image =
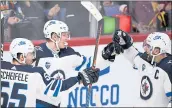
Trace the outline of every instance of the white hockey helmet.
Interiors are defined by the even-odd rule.
[[[144,43],[149,47],[150,51],[150,55],[154,56],[153,57],[152,63],[153,63],[154,57],[164,53],[172,53],[170,52],[171,50],[171,41],[168,35],[164,33],[160,32],[154,32],[150,34],[149,34]],[[156,55],[155,55],[152,53],[155,48],[159,48],[160,49],[160,53]]]
[[[19,61],[17,57],[18,52],[19,53],[23,54],[24,58],[29,52],[34,52],[34,59],[36,55],[35,50],[33,43],[29,40],[24,38],[16,38],[11,42],[10,47],[10,52],[12,56],[12,58],[16,59],[19,63]],[[25,59],[24,62],[25,64]]]
[[[153,51],[155,47],[160,48],[160,54],[164,53],[168,53],[168,52],[170,49],[171,45],[171,41],[168,35],[164,33],[160,32],[154,32],[150,34],[149,34],[147,38],[146,37],[146,42],[149,46],[150,44],[150,46]]]
[[[68,27],[64,22],[56,20],[50,20],[45,23],[43,31],[44,33],[45,38],[47,38],[51,39],[51,35],[54,31],[61,39],[61,33],[65,32],[69,32],[69,28]]]

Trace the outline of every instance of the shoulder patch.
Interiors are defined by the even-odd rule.
[[[170,60],[166,63],[168,64],[172,64],[172,60]]]
[[[35,46],[35,50],[36,50],[39,51],[37,50],[43,51],[42,47],[38,46]]]

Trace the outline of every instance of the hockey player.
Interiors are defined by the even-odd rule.
[[[54,74],[52,72],[54,71],[58,68],[66,69],[71,67],[78,71],[83,68],[84,68],[90,64],[91,64],[92,58],[93,57],[86,57],[73,49],[70,47],[69,47],[67,42],[70,38],[70,34],[68,26],[63,22],[61,21],[55,20],[51,20],[45,23],[43,31],[46,39],[46,43],[41,44],[41,45],[36,47],[37,51],[36,55],[36,65],[43,67],[46,71],[50,71],[49,74],[50,75]],[[101,53],[98,53],[97,62],[97,67],[101,68],[99,69],[101,70],[109,66],[111,62],[108,61],[103,58]],[[111,46],[112,45],[109,45],[107,50],[109,50]],[[111,61],[112,61],[115,59],[107,58],[108,59]],[[119,46],[119,44],[117,48],[121,47]],[[53,67],[55,67],[55,68],[53,71]],[[49,66],[50,64],[51,66],[51,67]],[[116,47],[115,45],[114,47]],[[54,62],[55,61],[57,62]],[[66,67],[63,67],[64,66]]]
[[[70,75],[76,75],[79,73],[75,71],[79,71],[85,69],[83,68],[90,67],[92,61],[92,57],[87,57],[81,54],[70,47],[69,47],[67,42],[70,38],[70,34],[68,26],[63,22],[61,21],[55,20],[51,20],[47,22],[46,22],[43,29],[44,35],[46,39],[46,42],[36,47],[36,66],[38,66],[43,67],[46,72],[52,77],[56,77],[54,78],[61,76],[62,80],[63,79],[70,77]],[[97,62],[97,67],[101,68],[99,69],[101,70],[109,66],[111,62],[102,58],[102,54],[100,53],[98,53]],[[110,46],[114,44],[110,44],[104,52],[108,52],[109,50],[113,50]],[[62,71],[56,72],[57,68],[58,70],[60,69],[65,70],[65,73],[61,72]],[[113,61],[114,59],[114,57],[106,58],[106,57],[105,58],[111,60],[109,61]],[[120,48],[122,49],[117,43],[118,47],[114,46],[112,47]],[[70,71],[70,74],[68,74],[68,72],[69,70],[73,70],[72,72]],[[55,98],[51,100],[56,100]],[[110,56],[114,56],[116,55],[112,55]],[[65,97],[63,94],[63,98]],[[78,86],[77,84],[75,87]]]
[[[54,97],[58,98],[59,95],[60,97],[60,92],[68,89],[74,85],[78,82],[82,82],[86,87],[89,83],[90,84],[94,83],[98,81],[99,75],[98,76],[99,69],[95,69],[89,68],[85,69],[83,72],[79,72],[77,76],[71,77],[65,80],[62,80],[58,78],[54,78],[50,77],[49,76],[41,67],[34,67],[30,65],[26,65],[31,63],[35,57],[35,53],[34,46],[31,41],[23,38],[15,38],[10,45],[10,52],[12,56],[12,63],[3,61],[1,61],[1,107],[53,107],[57,107],[59,102],[51,102],[53,101],[48,98],[50,97]]]
[[[133,65],[135,70],[139,72],[140,84],[140,90],[138,93],[138,102],[135,102],[139,104],[134,106],[138,106],[157,107],[167,107],[167,105],[171,108],[172,96],[171,86],[172,82],[172,55],[167,52],[172,49],[169,47],[171,46],[171,42],[169,37],[167,34],[159,32],[155,32],[148,35],[148,36],[144,42],[143,47],[145,51],[142,55],[137,49],[133,47],[133,40],[131,36],[121,30],[116,30],[113,37],[113,43],[117,43],[124,48],[124,55]]]

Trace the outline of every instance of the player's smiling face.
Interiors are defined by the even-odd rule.
[[[31,52],[27,53],[25,62],[26,62],[27,65],[31,65],[33,63],[33,59],[35,59],[35,52]]]
[[[67,43],[67,42],[70,38],[70,32],[63,32],[62,34],[61,32],[61,37],[58,45],[60,46],[58,47],[62,49],[66,47]]]
[[[160,48],[157,47],[153,48],[148,44],[144,42],[143,45],[144,50],[147,54],[152,56],[153,55],[158,55],[160,52]]]

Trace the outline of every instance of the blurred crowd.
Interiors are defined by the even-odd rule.
[[[4,41],[10,41],[15,38],[20,37],[26,38],[32,40],[39,40],[44,39],[43,28],[45,22],[52,19],[57,20],[64,21],[69,27],[71,33],[71,37],[78,37],[89,36],[90,32],[90,19],[89,12],[81,5],[79,1],[32,1],[28,0],[24,1],[20,1],[10,0],[6,1],[2,0],[4,1],[0,1],[0,6],[2,14],[5,16],[4,27]],[[97,6],[104,18],[103,26],[104,26],[103,34],[111,34],[114,29],[120,28],[125,30],[127,32],[146,33],[156,31],[164,31],[171,30],[171,18],[172,6],[171,8],[172,3],[169,1],[113,1],[107,0],[105,1],[101,1],[99,6]]]

